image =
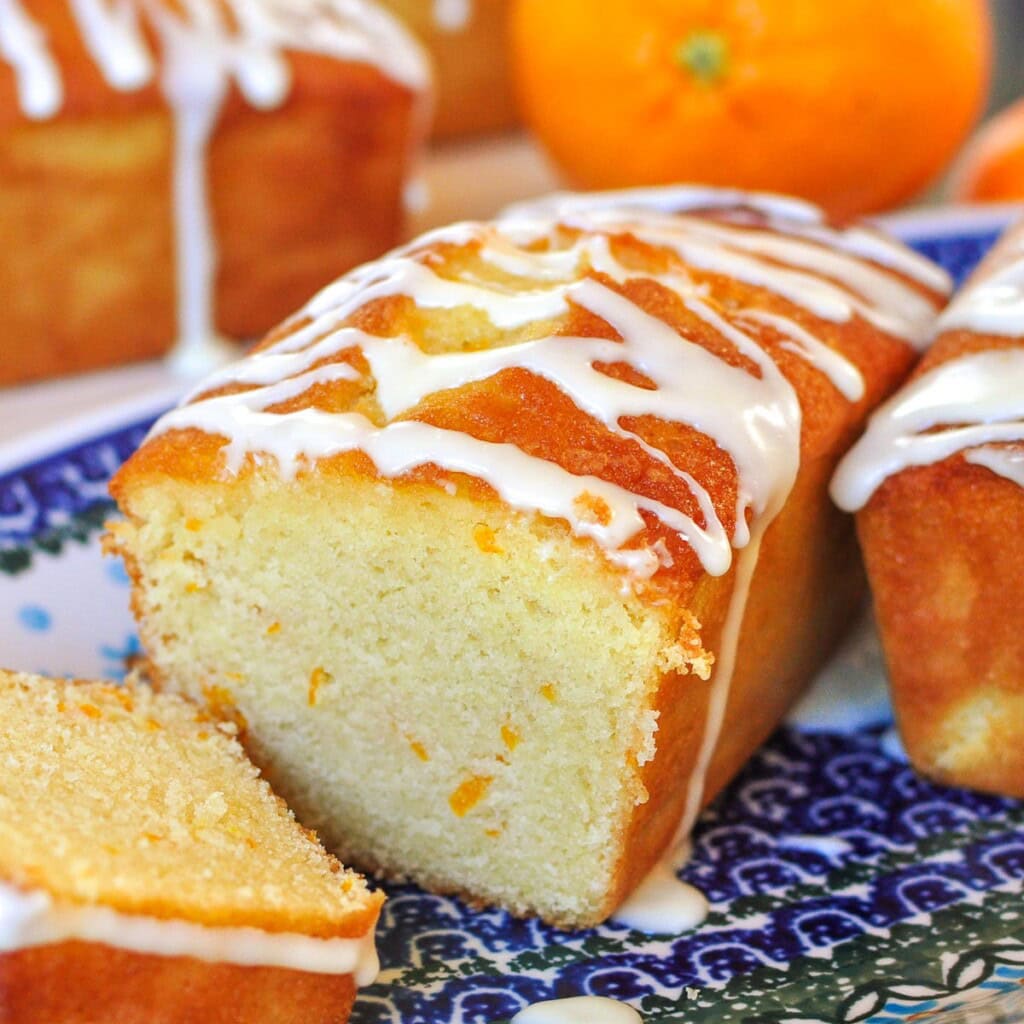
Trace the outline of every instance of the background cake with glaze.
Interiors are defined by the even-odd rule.
[[[5,1024],[80,1024],[84,1021],[157,1024],[190,1021],[233,1024],[337,1024],[347,1019],[356,988],[373,980],[377,967],[373,931],[383,897],[325,853],[258,776],[228,726],[181,698],[153,694],[148,687],[62,681],[0,671],[0,1020]]]
[[[252,357],[208,379],[182,407],[164,418],[111,485],[125,516],[110,536],[134,579],[133,603],[154,677],[163,686],[238,707],[253,755],[302,818],[358,864],[565,924],[588,925],[606,917],[689,828],[699,810],[766,737],[830,649],[862,592],[851,529],[826,496],[835,463],[873,408],[910,369],[949,283],[940,270],[869,228],[834,229],[800,201],[692,188],[598,196],[558,197],[491,222],[440,229],[334,283],[274,333]]]
[[[917,769],[940,782],[1024,797],[1024,640],[1020,610],[1024,600],[1024,549],[1019,540],[1024,511],[1024,223],[1009,229],[938,321],[938,336],[909,381],[873,418],[865,436],[843,462],[832,489],[841,507],[857,511],[857,525],[871,582],[900,734]]]
[[[427,125],[427,69],[418,47],[400,24],[368,0],[211,0],[108,3],[103,0],[9,0],[0,11],[0,219],[5,253],[0,280],[7,302],[0,361],[0,385],[164,354],[179,339],[179,360],[198,362],[216,337],[256,338],[344,269],[377,255],[398,240],[403,220],[403,189]]]

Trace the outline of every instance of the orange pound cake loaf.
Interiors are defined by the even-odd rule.
[[[256,338],[339,273],[395,245],[401,231],[405,180],[426,127],[428,73],[419,47],[403,27],[369,0],[4,0],[0,7],[0,230],[6,257],[0,267],[0,289],[7,298],[0,344],[0,385],[160,355],[178,343],[176,357],[188,366],[208,359],[220,338]]]
[[[832,489],[841,507],[854,511],[874,596],[899,729],[911,760],[922,773],[942,782],[1024,797],[1024,548],[1020,535],[1024,514],[1024,222],[1008,231],[939,320],[937,339],[907,384],[872,419],[867,431],[841,465]]]
[[[209,379],[184,405],[163,418],[111,485],[125,517],[111,535],[134,580],[134,606],[155,676],[164,686],[238,706],[255,756],[303,820],[361,865],[565,924],[589,924],[608,916],[771,730],[827,652],[859,595],[852,534],[826,495],[835,462],[869,411],[908,371],[947,285],[942,272],[868,228],[830,228],[810,206],[780,198],[685,188],[559,199],[431,233],[326,288],[247,359]]]
[[[297,823],[245,756],[229,728],[179,697],[153,694],[148,688],[62,681],[0,671],[0,1024],[65,1024],[100,1021],[122,1024],[249,1024],[340,1024],[347,1019],[357,984],[369,984],[378,969],[372,934],[383,898],[326,853]]]

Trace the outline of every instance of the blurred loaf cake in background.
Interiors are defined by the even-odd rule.
[[[110,4],[102,0],[9,0],[0,11],[0,228],[5,257],[0,267],[0,289],[7,298],[0,347],[0,385],[147,358],[166,353],[179,338],[179,360],[199,362],[217,337],[255,338],[339,272],[379,253],[397,241],[403,221],[403,190],[426,126],[427,71],[423,55],[403,27],[369,0],[154,0]]]
[[[873,408],[908,372],[949,286],[944,272],[868,227],[831,228],[812,206],[779,197],[683,188],[550,199],[493,221],[442,228],[340,279],[269,336],[252,356],[208,379],[181,408],[165,416],[111,484],[124,516],[109,537],[133,576],[133,603],[152,673],[162,686],[239,708],[252,754],[303,820],[354,863],[572,926],[592,924],[609,915],[774,727],[829,651],[863,593],[851,523],[832,506],[826,490],[836,462]]]
[[[84,1021],[115,1021],[125,1024],[197,1021],[218,1024],[338,1024],[347,1018],[357,984],[369,984],[376,972],[373,932],[382,897],[323,851],[261,779],[229,731],[191,703],[141,687],[57,680],[0,671],[0,1006],[3,1024],[79,1024]]]
[[[905,386],[873,418],[865,435],[843,462],[832,489],[842,507],[858,511],[857,524],[872,587],[900,733],[914,766],[937,781],[1024,797],[1024,550],[1020,539],[1024,515],[1024,223],[1008,230],[939,320],[938,337]]]
[[[379,0],[382,4],[404,20],[426,47],[433,61],[436,87],[436,104],[433,125],[434,138],[446,140],[466,135],[500,131],[512,127],[518,121],[511,75],[509,41],[510,0]]]

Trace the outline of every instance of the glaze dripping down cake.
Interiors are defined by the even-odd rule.
[[[369,984],[377,972],[373,933],[382,898],[323,851],[261,779],[228,727],[186,700],[142,687],[55,680],[0,671],[0,1004],[2,1024],[81,1024],[86,1021],[116,1021],[120,1024],[174,1024],[188,1020],[218,1024],[339,1024],[347,1019],[357,985]]]
[[[109,538],[134,578],[134,610],[157,683],[237,708],[253,755],[301,818],[356,864],[569,925],[605,918],[767,735],[827,652],[861,592],[851,531],[826,495],[834,464],[869,412],[909,370],[948,284],[942,272],[871,229],[832,229],[811,206],[781,198],[683,188],[593,197],[562,196],[498,219],[437,230],[335,282],[272,334],[251,357],[207,380],[182,407],[163,418],[111,485],[125,517]]]
[[[939,320],[937,338],[904,388],[873,416],[867,432],[842,463],[832,489],[841,507],[858,511],[857,525],[871,582],[899,727],[908,755],[919,770],[937,781],[1024,797],[1024,639],[1020,610],[1024,601],[1024,550],[1019,535],[1024,512],[1024,223],[1009,230]]]
[[[339,273],[396,245],[402,229],[404,188],[428,125],[429,73],[422,53],[403,27],[369,0],[5,0],[0,6],[0,220],[5,251],[14,254],[0,265],[0,287],[7,297],[0,360],[0,385],[160,356],[178,342],[175,357],[189,370],[211,358],[222,339],[255,339]]]

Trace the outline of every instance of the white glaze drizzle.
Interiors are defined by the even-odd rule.
[[[606,997],[592,996],[578,996],[559,999],[536,1002],[517,1012],[511,1019],[510,1024],[641,1024],[643,1018],[634,1008],[623,1002]]]
[[[84,42],[110,85],[116,89],[130,91],[143,87],[152,79],[154,72],[152,58],[140,29],[137,4],[131,0],[70,0]]]
[[[73,940],[98,943],[138,953],[174,957],[183,956],[214,962],[281,968],[326,974],[353,975],[358,986],[370,985],[377,976],[379,966],[372,930],[357,938],[319,938],[295,933],[269,932],[254,927],[213,927],[186,921],[123,913],[100,905],[79,905],[55,901],[44,890],[25,890],[0,881],[0,953]]]
[[[824,374],[841,394],[851,402],[858,402],[865,394],[865,384],[863,375],[855,365],[833,349],[829,347],[793,320],[774,313],[754,309],[744,315],[744,319],[761,323],[774,328],[782,334],[787,335],[790,340],[782,343],[781,347],[797,355]]]
[[[839,249],[831,249],[815,240],[810,246],[803,238],[789,239],[752,227],[745,228],[687,216],[690,229],[696,236],[717,241],[730,249],[769,257],[839,282],[866,301],[852,302],[852,309],[882,329],[906,338],[920,348],[930,339],[935,317],[934,302],[899,278]],[[887,310],[898,310],[897,315],[889,314]]]
[[[161,85],[175,116],[174,151],[172,186],[175,217],[175,249],[178,339],[171,356],[172,364],[185,374],[196,373],[225,360],[215,353],[227,354],[214,324],[214,295],[217,253],[211,218],[205,153],[229,85],[217,64],[202,53],[209,48],[205,39],[193,39],[178,20],[154,5],[153,14],[160,26],[166,49]],[[190,41],[200,50],[198,61],[190,52]]]
[[[712,274],[721,274],[767,290],[825,320],[843,324],[858,315],[884,331],[921,349],[929,341],[934,323],[935,303],[900,278],[827,246],[826,240],[805,240],[798,234],[781,234],[694,217],[642,209],[626,210],[593,202],[577,211],[567,204],[562,220],[569,225],[628,234],[637,216],[644,221],[643,241],[675,251],[688,265]],[[542,235],[546,221],[538,221],[526,203],[503,216],[502,227],[523,242]],[[698,209],[705,194],[701,189],[691,200]],[[756,210],[766,216],[772,205]],[[779,222],[769,221],[773,229]]]
[[[1024,453],[1001,445],[1024,441],[1024,347],[970,353],[942,362],[914,380],[874,413],[864,435],[840,464],[832,483],[832,496],[839,506],[852,512],[864,506],[883,481],[909,467],[933,464],[960,452],[969,461],[1024,486]],[[937,321],[936,332],[964,331],[979,334],[1024,338],[1024,225],[1008,232]]]
[[[734,344],[761,371],[761,378],[726,363],[592,278],[519,294],[442,278],[416,260],[401,253],[358,270],[316,297],[306,310],[312,321],[268,350],[206,381],[205,389],[231,383],[259,383],[259,389],[185,406],[161,420],[158,430],[189,426],[234,437],[227,454],[236,469],[247,449],[273,453],[286,473],[294,472],[299,451],[312,459],[357,448],[367,451],[386,476],[429,461],[486,479],[511,506],[565,518],[579,535],[599,540],[611,561],[631,565],[638,576],[654,573],[662,559],[622,547],[644,526],[640,510],[653,511],[692,545],[709,573],[721,576],[732,563],[732,547],[746,544],[748,509],[757,517],[780,507],[798,471],[799,406],[791,387],[762,349],[695,295],[683,297],[690,311]],[[390,420],[409,410],[425,395],[486,378],[506,368],[519,366],[551,381],[612,432],[627,437],[685,481],[705,516],[704,528],[682,514],[593,478],[582,478],[511,448],[405,421],[374,430],[364,418],[350,414],[283,418],[262,411],[280,401],[280,372],[300,373],[321,359],[358,344],[375,372],[378,400]],[[486,312],[498,326],[510,328],[564,314],[570,301],[604,318],[624,340],[553,337],[467,354],[427,355],[405,338],[370,338],[349,328],[323,335],[365,301],[393,294],[409,294],[424,309],[467,304]],[[734,458],[741,480],[734,537],[727,537],[701,484],[678,472],[665,455],[619,425],[621,417],[647,415],[696,424]],[[655,390],[635,387],[593,369],[598,361],[631,363],[657,385]],[[606,501],[611,521],[603,526],[581,516],[577,503],[585,492]],[[444,444],[445,460],[431,457],[432,445]],[[600,251],[589,239],[584,254]],[[705,382],[700,390],[691,387],[694,378]]]
[[[712,187],[682,185],[650,188],[633,188],[590,193],[558,192],[512,204],[503,211],[502,219],[541,218],[557,221],[569,221],[580,215],[590,216],[610,210],[635,213],[681,214],[695,210],[709,211],[750,210],[778,222],[785,222],[788,229],[822,222],[821,210],[805,200],[776,194]]]
[[[752,582],[764,533],[782,506],[775,506],[769,515],[755,521],[748,544],[741,550],[734,575],[733,588],[723,627],[712,681],[705,727],[694,768],[691,772],[683,814],[676,831],[672,846],[677,849],[689,836],[700,812],[706,787],[706,775],[716,748],[725,716],[748,596]]]
[[[724,722],[747,601],[764,533],[778,509],[769,516],[755,520],[749,541],[740,551],[713,675],[705,724],[695,762],[687,781],[684,809],[667,852],[614,914],[616,920],[637,930],[658,934],[677,933],[703,924],[709,909],[706,898],[695,888],[678,877],[678,872],[689,858],[691,850],[689,838],[703,805],[707,775]]]
[[[997,447],[987,445],[968,451],[965,455],[965,460],[971,463],[985,467],[1024,488],[1024,450],[1019,448]]]
[[[408,180],[403,188],[402,200],[405,211],[410,214],[420,214],[429,209],[431,202],[431,189],[425,177],[417,175]]]
[[[346,276],[317,295],[295,319],[293,332],[249,359],[212,377],[192,397],[196,400],[161,419],[153,434],[190,426],[226,438],[227,471],[237,472],[249,452],[270,454],[285,475],[339,451],[361,450],[385,477],[428,463],[486,480],[511,507],[564,520],[576,535],[594,540],[607,558],[635,577],[649,576],[665,562],[657,549],[628,546],[645,525],[641,512],[653,514],[691,545],[709,574],[721,575],[733,565],[732,549],[740,549],[700,750],[688,783],[686,809],[669,856],[638,891],[639,907],[653,891],[658,904],[671,889],[675,928],[698,923],[707,903],[675,878],[681,848],[703,802],[705,780],[724,717],[744,612],[763,534],[788,497],[798,471],[801,415],[797,396],[772,359],[740,327],[758,319],[786,337],[785,346],[827,376],[850,400],[863,394],[863,379],[856,367],[791,318],[756,308],[738,311],[735,322],[726,321],[707,301],[709,288],[692,280],[683,266],[662,275],[632,269],[616,257],[613,238],[624,235],[680,256],[685,263],[739,276],[786,297],[799,308],[841,321],[860,313],[915,341],[922,328],[918,293],[886,272],[845,257],[826,262],[833,279],[825,281],[812,272],[821,244],[804,244],[779,211],[796,210],[798,228],[817,223],[802,203],[744,195],[743,206],[759,210],[783,236],[773,249],[770,234],[640,210],[613,211],[594,204],[571,217],[576,236],[530,211],[510,214],[493,225],[459,224],[436,232]],[[703,525],[646,497],[593,477],[582,477],[518,449],[397,417],[410,411],[427,395],[486,378],[515,367],[545,378],[611,432],[635,444],[681,479],[701,509]],[[426,354],[407,338],[370,336],[344,323],[366,301],[406,294],[422,309],[472,306],[502,330],[557,318],[576,305],[607,322],[621,340],[553,336],[465,353]],[[675,468],[668,456],[622,426],[622,418],[647,415],[693,425],[730,454],[739,480],[735,530],[729,537],[703,485]],[[367,360],[385,419],[379,428],[355,413],[331,414],[308,408],[282,416],[266,410],[326,378],[355,380],[357,372],[349,363],[316,364],[356,349]],[[632,279],[654,280],[673,291],[690,315],[755,365],[754,373],[730,365],[651,315],[593,274],[627,285]],[[456,281],[442,276],[425,262],[424,252],[446,243],[471,246],[482,262],[524,283],[476,279],[471,268]],[[628,363],[655,386],[637,388],[594,369],[596,363]],[[610,513],[604,523],[580,514],[580,498],[588,494],[604,501]],[[240,394],[203,397],[226,383],[250,387]],[[729,204],[701,190],[701,205],[727,208]],[[626,905],[622,913],[637,921],[653,918]]]
[[[173,177],[178,318],[178,340],[171,363],[190,375],[210,369],[234,354],[215,331],[213,304],[217,251],[207,192],[207,149],[224,101],[232,82],[252,107],[265,110],[281,106],[290,92],[290,71],[285,52],[303,51],[371,65],[420,94],[426,89],[429,77],[421,51],[395,20],[368,0],[227,0],[223,6],[213,0],[182,0],[181,10],[174,10],[163,0],[70,0],[84,44],[109,84],[120,91],[145,87],[157,74],[144,26],[154,29],[161,49],[160,85],[174,117],[175,132]],[[0,54],[15,70],[21,106],[26,116],[41,119],[57,115],[62,103],[61,75],[47,47],[44,34],[16,0],[0,0]]]
[[[48,119],[57,113],[63,101],[63,88],[59,71],[48,49],[44,32],[26,15],[18,0],[0,0],[0,56],[15,69],[19,101],[26,116],[35,120]]]
[[[838,506],[848,511],[862,509],[883,481],[909,467],[933,464],[958,453],[1000,442],[1024,442],[1024,349],[1015,348],[977,352],[939,364],[915,379],[874,413],[863,436],[840,463],[832,482],[831,495]]]
[[[709,903],[701,890],[679,879],[678,872],[689,858],[691,847],[687,836],[662,858],[612,915],[617,923],[646,934],[662,935],[677,934],[698,927],[705,921],[709,911]]]
[[[806,201],[787,196],[699,186],[637,188],[599,193],[557,193],[515,204],[507,208],[505,215],[513,218],[537,216],[571,221],[575,216],[611,209],[636,212],[651,211],[672,214],[700,211],[730,212],[748,210],[760,215],[775,227],[783,223],[786,234],[819,242],[830,249],[848,253],[889,268],[939,294],[949,294],[953,283],[945,270],[889,236],[871,227],[853,225],[839,230],[827,225],[819,208]]]
[[[472,5],[471,0],[433,0],[433,17],[436,25],[445,32],[454,33],[463,30],[467,25],[472,14]]]
[[[992,255],[956,297],[940,318],[937,327],[940,331],[963,330],[983,335],[1024,336],[1024,227],[1015,230],[1002,241]]]

